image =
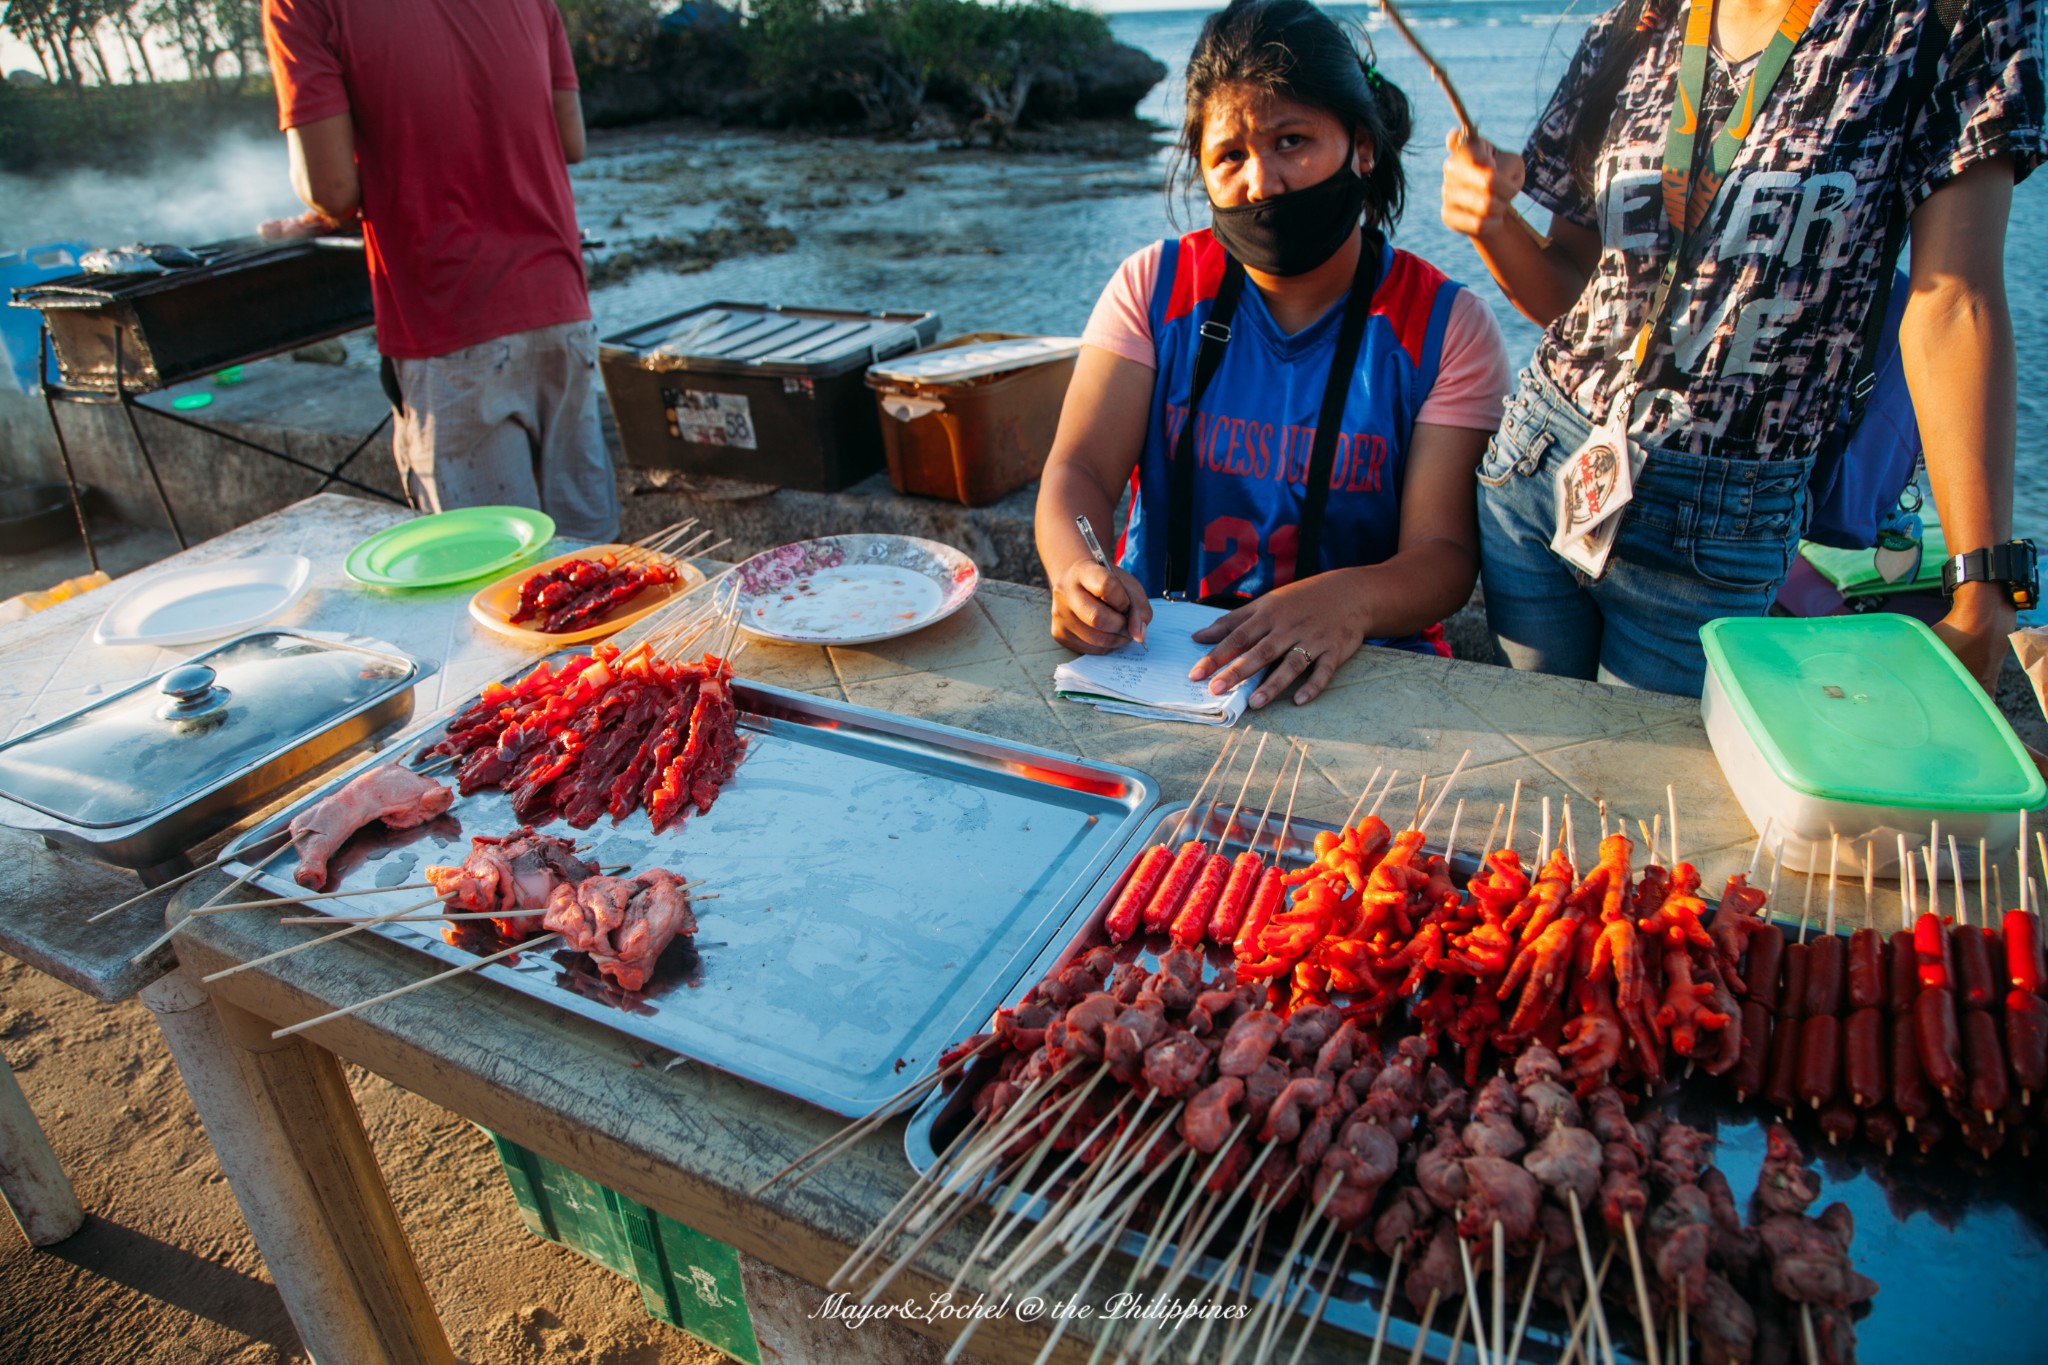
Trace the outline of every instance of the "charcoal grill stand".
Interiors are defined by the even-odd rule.
[[[170,502],[136,412],[141,408],[158,417],[245,447],[324,477],[313,493],[322,493],[337,483],[387,502],[406,505],[404,499],[348,477],[342,473],[392,421],[389,412],[332,468],[323,467],[212,424],[200,422],[173,411],[142,405],[139,398],[151,390],[134,390],[124,384],[120,332],[114,332],[114,392],[110,394],[68,387],[54,381],[49,364],[51,350],[47,324],[42,329],[39,357],[41,387],[58,447],[72,506],[87,552],[92,571],[101,568],[57,408],[58,403],[97,405],[117,404],[123,412],[166,520],[181,549],[190,546]]]

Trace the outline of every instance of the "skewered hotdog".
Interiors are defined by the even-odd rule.
[[[2042,992],[2043,967],[2041,926],[2039,916],[2032,911],[2008,910],[2003,917],[2006,967],[2010,987],[2039,996]]]
[[[1875,1007],[1867,1006],[1850,1014],[1844,1033],[1843,1050],[1843,1076],[1849,1099],[1858,1108],[1871,1110],[1885,1101],[1885,1065],[1886,1043],[1883,1014]]]
[[[1804,1014],[1806,1018],[1839,1017],[1843,1012],[1846,941],[1833,934],[1824,934],[1807,946],[1807,973]]]
[[[1772,1036],[1762,1095],[1768,1105],[1790,1113],[1797,1107],[1800,1042],[1803,1024],[1796,1016],[1782,1016],[1777,1020]]]
[[[1952,992],[1943,987],[1923,987],[1915,1002],[1915,1024],[1922,1070],[1927,1080],[1945,1099],[1958,1100],[1962,1098],[1966,1077],[1963,1067],[1961,1036]]]
[[[1846,1140],[1853,1140],[1860,1126],[1859,1110],[1845,1101],[1837,1100],[1824,1105],[1819,1111],[1817,1121],[1820,1128],[1828,1138],[1831,1145],[1839,1145]]]
[[[1920,1059],[1917,1018],[1913,1010],[1905,1009],[1894,1015],[1890,1022],[1889,1043],[1891,1101],[1910,1132],[1932,1112],[1934,1107]]]
[[[1774,924],[1766,924],[1751,933],[1744,977],[1747,999],[1760,1002],[1766,1009],[1776,1011],[1779,1002],[1778,985],[1786,943],[1783,931]]]
[[[2008,993],[2005,1004],[2007,1059],[2023,1104],[2031,1104],[2033,1095],[2048,1091],[2048,1007],[2037,994],[2016,989]]]
[[[1919,989],[1919,982],[1914,935],[1910,929],[1902,929],[1891,935],[1887,957],[1888,996],[1887,1007],[1892,1016],[1909,1015]]]
[[[1887,997],[1886,942],[1875,929],[1863,928],[1855,931],[1849,938],[1847,948],[1846,989],[1847,1004],[1850,1009],[1883,1008]]]
[[[1779,1012],[1780,1018],[1799,1018],[1804,1016],[1809,968],[1809,948],[1805,944],[1792,943],[1785,947],[1783,955],[1783,980]]]
[[[1233,952],[1239,961],[1253,960],[1259,956],[1259,937],[1283,904],[1286,891],[1285,875],[1278,866],[1269,866],[1262,874],[1233,943]]]
[[[1265,866],[1256,853],[1248,850],[1239,854],[1232,863],[1230,876],[1207,928],[1207,939],[1217,944],[1229,944],[1234,940],[1259,884]]]
[[[1956,989],[1959,1005],[1968,1010],[1982,1010],[1995,1005],[2000,996],[1988,932],[1974,926],[1958,925],[1952,928],[1950,935],[1956,972]]]
[[[1202,861],[1193,885],[1184,901],[1176,908],[1169,923],[1169,932],[1174,944],[1183,947],[1194,947],[1202,942],[1212,914],[1219,903],[1232,869],[1231,860],[1220,852],[1208,854]]]
[[[1200,841],[1190,840],[1181,845],[1152,899],[1146,905],[1141,919],[1145,932],[1160,932],[1166,930],[1191,891],[1207,856],[1205,847]]]
[[[1124,942],[1139,930],[1144,910],[1158,891],[1174,858],[1174,852],[1160,844],[1145,849],[1139,856],[1122,890],[1105,920],[1106,933],[1113,942]]]
[[[1797,1097],[1817,1109],[1835,1096],[1841,1073],[1841,1021],[1834,1014],[1817,1014],[1802,1021],[1799,1033],[1800,1041],[1796,1072]]]
[[[1968,1010],[1963,1017],[1963,1041],[1968,1070],[1968,1100],[1970,1112],[1982,1115],[1986,1124],[1995,1126],[1997,1113],[2006,1107],[2009,1095],[2006,1060],[1997,1023],[1986,1010]]]
[[[1753,998],[1743,1002],[1741,1053],[1733,1074],[1732,1083],[1738,1102],[1761,1092],[1764,1086],[1771,1047],[1772,1025],[1770,1011],[1760,1002]]]
[[[1923,912],[1915,923],[1914,936],[1917,972],[1922,989],[1949,989],[1955,978],[1951,943],[1940,918],[1931,912]]]
[[[1866,1140],[1882,1146],[1889,1156],[1903,1135],[1903,1125],[1900,1117],[1895,1110],[1881,1108],[1863,1111],[1861,1120],[1862,1132]]]

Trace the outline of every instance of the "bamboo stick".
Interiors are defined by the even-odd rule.
[[[318,1025],[356,1013],[361,1010],[447,979],[473,971],[519,952],[537,950],[550,940],[559,938],[560,934],[548,933],[534,939],[524,941],[474,961],[448,970],[422,980],[381,993],[368,999],[274,1031],[271,1035],[275,1041]]]

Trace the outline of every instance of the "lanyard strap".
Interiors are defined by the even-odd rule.
[[[1696,146],[1700,106],[1704,95],[1717,0],[1694,0],[1689,9],[1662,166],[1662,191],[1665,214],[1671,228],[1671,247],[1644,324],[1634,343],[1634,364],[1640,372],[1653,342],[1667,328],[1666,314],[1686,247],[1707,212],[1754,125],[1758,113],[1777,82],[1810,22],[1817,0],[1790,0],[1771,38],[1757,60],[1727,120],[1713,138],[1705,168],[1698,165]]]
[[[1296,578],[1306,577],[1316,570],[1339,429],[1380,277],[1382,240],[1376,232],[1363,232],[1358,265],[1340,324],[1311,449],[1304,506],[1297,538]],[[1207,321],[1201,327],[1187,409],[1170,464],[1165,590],[1167,595],[1201,598],[1193,517],[1196,413],[1231,336],[1230,322],[1244,281],[1244,266],[1233,257],[1226,257],[1225,271]]]

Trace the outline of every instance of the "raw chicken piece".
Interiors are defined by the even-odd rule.
[[[507,912],[540,910],[549,906],[556,891],[596,876],[596,865],[580,858],[566,841],[522,828],[505,837],[478,836],[472,839],[471,849],[459,866],[429,866],[424,874],[452,913],[478,913],[502,915],[492,923],[502,937],[515,942],[539,931],[539,919],[530,915],[512,915]]]
[[[661,954],[677,935],[694,935],[696,927],[681,877],[662,869],[652,869],[632,879],[592,875],[575,884],[557,887],[549,900],[543,926],[562,935],[567,947],[590,955],[600,971],[626,992],[643,989]]]
[[[289,824],[289,835],[299,858],[294,880],[312,890],[324,889],[329,858],[358,830],[379,819],[391,829],[413,828],[447,811],[455,798],[452,789],[393,762],[363,773],[326,798],[300,813]]]

